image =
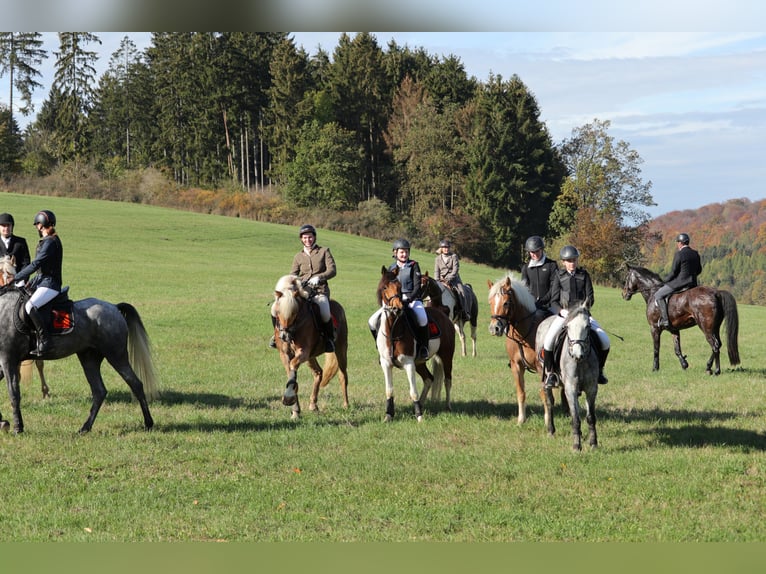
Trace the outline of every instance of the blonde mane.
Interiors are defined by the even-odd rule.
[[[489,300],[491,300],[500,293],[506,282],[510,280],[511,289],[513,290],[517,300],[520,305],[525,308],[527,312],[534,312],[536,308],[535,299],[533,295],[522,281],[509,272],[505,277],[495,282],[489,292]]]
[[[279,314],[288,321],[298,312],[299,306],[298,298],[308,299],[308,294],[306,290],[302,288],[300,278],[294,275],[285,275],[279,279],[275,287],[275,293],[276,309]]]
[[[12,281],[15,276],[17,272],[15,265],[15,258],[10,255],[4,255],[0,260],[0,273],[2,273],[2,285],[6,285]]]

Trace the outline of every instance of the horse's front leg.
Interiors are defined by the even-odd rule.
[[[682,352],[680,338],[680,333],[676,332],[672,334],[674,343],[674,347],[675,353],[679,360],[682,369],[687,369],[689,365],[686,359]]]
[[[9,368],[5,365],[2,372],[6,374],[7,387],[12,410],[13,422],[13,433],[18,434],[23,433],[23,418],[21,413],[20,404],[19,366],[17,365],[15,369]],[[2,415],[0,415],[0,429],[6,431],[10,429],[10,424],[7,420],[2,420]]]
[[[417,390],[417,373],[415,364],[413,358],[407,357],[402,362],[402,367],[406,374],[409,385],[409,391],[410,397],[413,403],[414,414],[418,422],[423,421],[423,416],[422,409]]]
[[[461,353],[464,358],[467,354],[467,350],[465,336],[464,327],[464,323],[462,320],[458,320],[454,323],[454,327],[459,337],[461,344]]]
[[[524,373],[524,367],[517,361],[512,361],[510,364],[515,385],[516,390],[518,410],[517,423],[518,425],[522,425],[526,420],[526,397]]]
[[[589,446],[593,449],[597,447],[598,443],[596,427],[596,416],[595,407],[598,388],[595,385],[593,389],[586,392],[586,420],[589,430]]]
[[[660,368],[660,353],[661,331],[656,327],[652,325],[653,352],[653,371],[658,371]]]
[[[573,442],[572,447],[574,451],[582,451],[581,438],[581,418],[577,389],[570,385],[566,390],[566,396],[569,403],[571,417],[572,433]]]
[[[553,418],[553,394],[552,389],[546,389],[544,384],[542,384],[540,392],[540,397],[544,407],[544,419],[548,436],[553,437],[555,434],[555,426]]]
[[[380,362],[384,377],[386,401],[386,410],[384,422],[392,422],[395,413],[394,402],[393,371],[393,366],[390,361],[390,360],[381,355]]]

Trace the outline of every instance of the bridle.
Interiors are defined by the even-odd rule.
[[[529,328],[526,333],[521,334],[517,327],[518,324],[534,316],[535,310],[521,317],[514,322],[511,318],[516,306],[509,303],[515,300],[512,289],[507,289],[503,288],[499,293],[505,297],[508,302],[509,309],[503,314],[491,314],[490,317],[500,325],[501,331],[506,334],[506,337],[510,338],[521,345],[531,331],[531,322]],[[515,332],[522,336],[520,342],[516,337],[511,334],[511,331]],[[513,330],[509,329],[512,325]]]

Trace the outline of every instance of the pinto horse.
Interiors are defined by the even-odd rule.
[[[347,321],[344,308],[336,301],[330,300],[331,315],[336,326],[335,353],[327,353],[323,369],[316,358],[325,353],[325,343],[322,330],[318,324],[319,311],[312,308],[310,287],[302,283],[299,277],[292,275],[285,275],[279,279],[275,287],[275,308],[277,312],[277,323],[275,329],[275,339],[288,379],[282,399],[283,405],[292,407],[291,419],[300,418],[301,409],[298,394],[297,371],[301,364],[307,363],[313,375],[313,387],[310,399],[309,410],[318,411],[317,401],[320,387],[325,387],[334,376],[338,373],[343,399],[343,408],[349,407],[347,388],[348,384],[347,369],[348,332]]]
[[[670,323],[670,332],[673,337],[675,353],[683,369],[688,368],[688,362],[682,352],[679,331],[697,325],[703,333],[712,351],[706,366],[706,373],[720,375],[720,351],[722,344],[720,337],[720,328],[724,320],[726,321],[728,358],[731,366],[739,365],[738,337],[739,323],[736,300],[730,292],[700,285],[681,292],[672,294],[668,302],[668,316]],[[622,292],[623,299],[628,301],[635,292],[640,292],[646,303],[646,317],[651,329],[654,351],[653,371],[659,370],[660,337],[662,330],[658,326],[660,311],[654,297],[655,292],[664,284],[659,275],[647,269],[630,265]]]
[[[422,403],[432,390],[431,398],[438,398],[442,384],[446,394],[446,410],[451,411],[450,395],[452,382],[452,366],[455,347],[455,331],[448,316],[438,308],[426,308],[431,336],[427,359],[415,359],[415,336],[409,322],[416,319],[410,317],[402,298],[401,285],[398,279],[398,268],[392,271],[383,266],[381,272],[381,277],[377,290],[377,298],[382,310],[380,325],[376,335],[376,342],[384,377],[387,403],[385,421],[390,423],[395,413],[394,402],[393,367],[401,368],[406,373],[415,416],[419,423],[423,418]],[[420,375],[423,381],[423,392],[418,397],[416,381],[416,373]],[[429,371],[427,363],[432,358],[433,374]]]
[[[33,366],[37,368],[41,383],[41,390],[43,398],[50,398],[50,391],[44,375],[44,361],[37,359],[29,359],[22,362],[20,368],[20,381],[22,385],[31,382]],[[7,255],[0,259],[0,288],[13,282],[16,274],[15,257]],[[0,379],[3,375],[0,371]]]
[[[589,431],[589,447],[594,448],[598,447],[595,407],[598,388],[599,363],[597,354],[592,342],[589,309],[584,302],[569,308],[562,330],[564,334],[564,343],[558,360],[564,395],[569,406],[572,428],[573,450],[578,451],[582,450],[581,419],[579,396],[585,393],[585,416]],[[546,389],[544,393],[545,401],[545,419],[547,431],[551,437],[556,433],[553,418],[553,400],[552,389]],[[542,351],[546,333],[555,317],[548,317],[539,324],[536,337],[536,349],[538,354]]]
[[[427,270],[421,277],[421,293],[424,300],[424,304],[436,307],[441,307],[449,316],[460,339],[462,356],[467,356],[465,328],[465,322],[469,322],[471,328],[472,352],[473,357],[477,357],[477,349],[476,345],[477,337],[476,333],[478,318],[478,304],[476,296],[470,284],[463,285],[466,296],[471,300],[471,308],[470,319],[466,320],[463,311],[459,308],[457,299],[450,286],[429,276]]]
[[[523,424],[526,420],[526,405],[525,372],[537,373],[542,378],[542,367],[539,363],[535,347],[535,336],[543,317],[537,310],[534,297],[524,283],[510,275],[494,283],[488,280],[490,316],[489,333],[494,336],[504,336],[509,362],[515,384],[518,406],[518,425]],[[540,395],[541,399],[545,405],[545,393],[541,386]]]

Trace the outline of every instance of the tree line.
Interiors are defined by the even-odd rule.
[[[650,183],[642,181],[639,153],[609,135],[609,122],[597,120],[577,128],[565,142],[553,142],[533,94],[520,77],[490,74],[485,81],[468,76],[459,57],[429,54],[425,49],[398,45],[393,39],[383,48],[372,33],[342,34],[332,54],[322,49],[310,57],[287,33],[209,32],[157,32],[141,52],[127,34],[110,58],[108,70],[96,78],[98,35],[90,33],[61,32],[55,58],[55,78],[40,110],[21,134],[16,114],[32,114],[31,94],[39,87],[40,65],[46,57],[40,33],[0,33],[0,76],[9,82],[10,103],[0,103],[0,176],[7,182],[18,176],[44,176],[72,166],[89,165],[105,178],[147,168],[158,169],[180,189],[222,190],[249,195],[274,191],[286,205],[340,212],[385,213],[392,223],[372,230],[382,240],[387,230],[408,234],[415,244],[429,249],[441,238],[451,239],[464,258],[517,270],[524,261],[523,242],[531,234],[545,237],[553,256],[564,243],[576,243],[595,281],[616,285],[619,263],[639,261],[650,218],[643,207],[654,205]]]

